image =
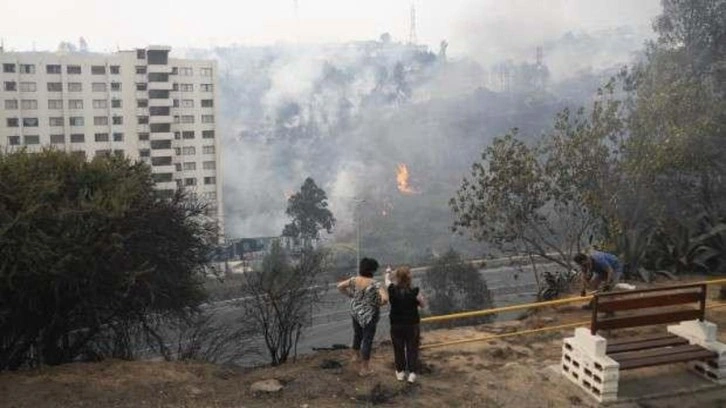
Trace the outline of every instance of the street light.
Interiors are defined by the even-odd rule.
[[[360,205],[367,201],[364,199],[354,198],[356,205],[356,229],[357,249],[356,256],[357,254],[356,263],[356,273],[358,272],[357,269],[360,265],[361,241],[360,235],[361,217]]]

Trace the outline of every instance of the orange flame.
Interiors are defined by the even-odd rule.
[[[396,177],[397,183],[397,187],[400,192],[404,194],[414,194],[417,192],[409,186],[409,173],[408,169],[406,165],[400,162],[397,167]]]

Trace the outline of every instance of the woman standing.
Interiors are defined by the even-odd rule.
[[[342,282],[337,285],[339,291],[351,297],[350,305],[354,334],[352,349],[354,350],[355,357],[361,364],[360,376],[364,376],[372,373],[369,363],[373,343],[380,315],[380,306],[386,304],[388,296],[379,283],[374,280],[373,276],[379,265],[375,259],[364,258],[360,261],[359,270],[359,276],[351,278]]]
[[[406,372],[408,372],[408,382],[413,384],[416,380],[416,373],[419,368],[419,354],[420,332],[419,325],[420,321],[419,308],[425,306],[424,300],[417,287],[412,287],[411,268],[403,266],[396,269],[392,281],[390,269],[387,269],[385,278],[390,304],[390,330],[395,358],[396,378],[400,381],[406,380]]]

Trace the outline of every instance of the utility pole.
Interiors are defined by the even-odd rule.
[[[360,234],[361,228],[361,204],[365,202],[365,199],[355,198],[356,206],[356,240],[357,244],[356,259],[356,274],[358,273],[358,269],[360,265],[361,245],[361,238]]]

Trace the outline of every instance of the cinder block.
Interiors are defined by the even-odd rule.
[[[668,332],[687,339],[695,344],[701,344],[701,342],[712,342],[716,341],[717,330],[717,326],[713,323],[705,321],[692,320],[694,321],[686,321],[682,322],[677,325],[672,325],[667,327]]]
[[[580,348],[585,352],[594,357],[605,356],[606,350],[606,339],[598,335],[592,335],[588,328],[575,328],[575,335],[573,341],[573,346]]]

